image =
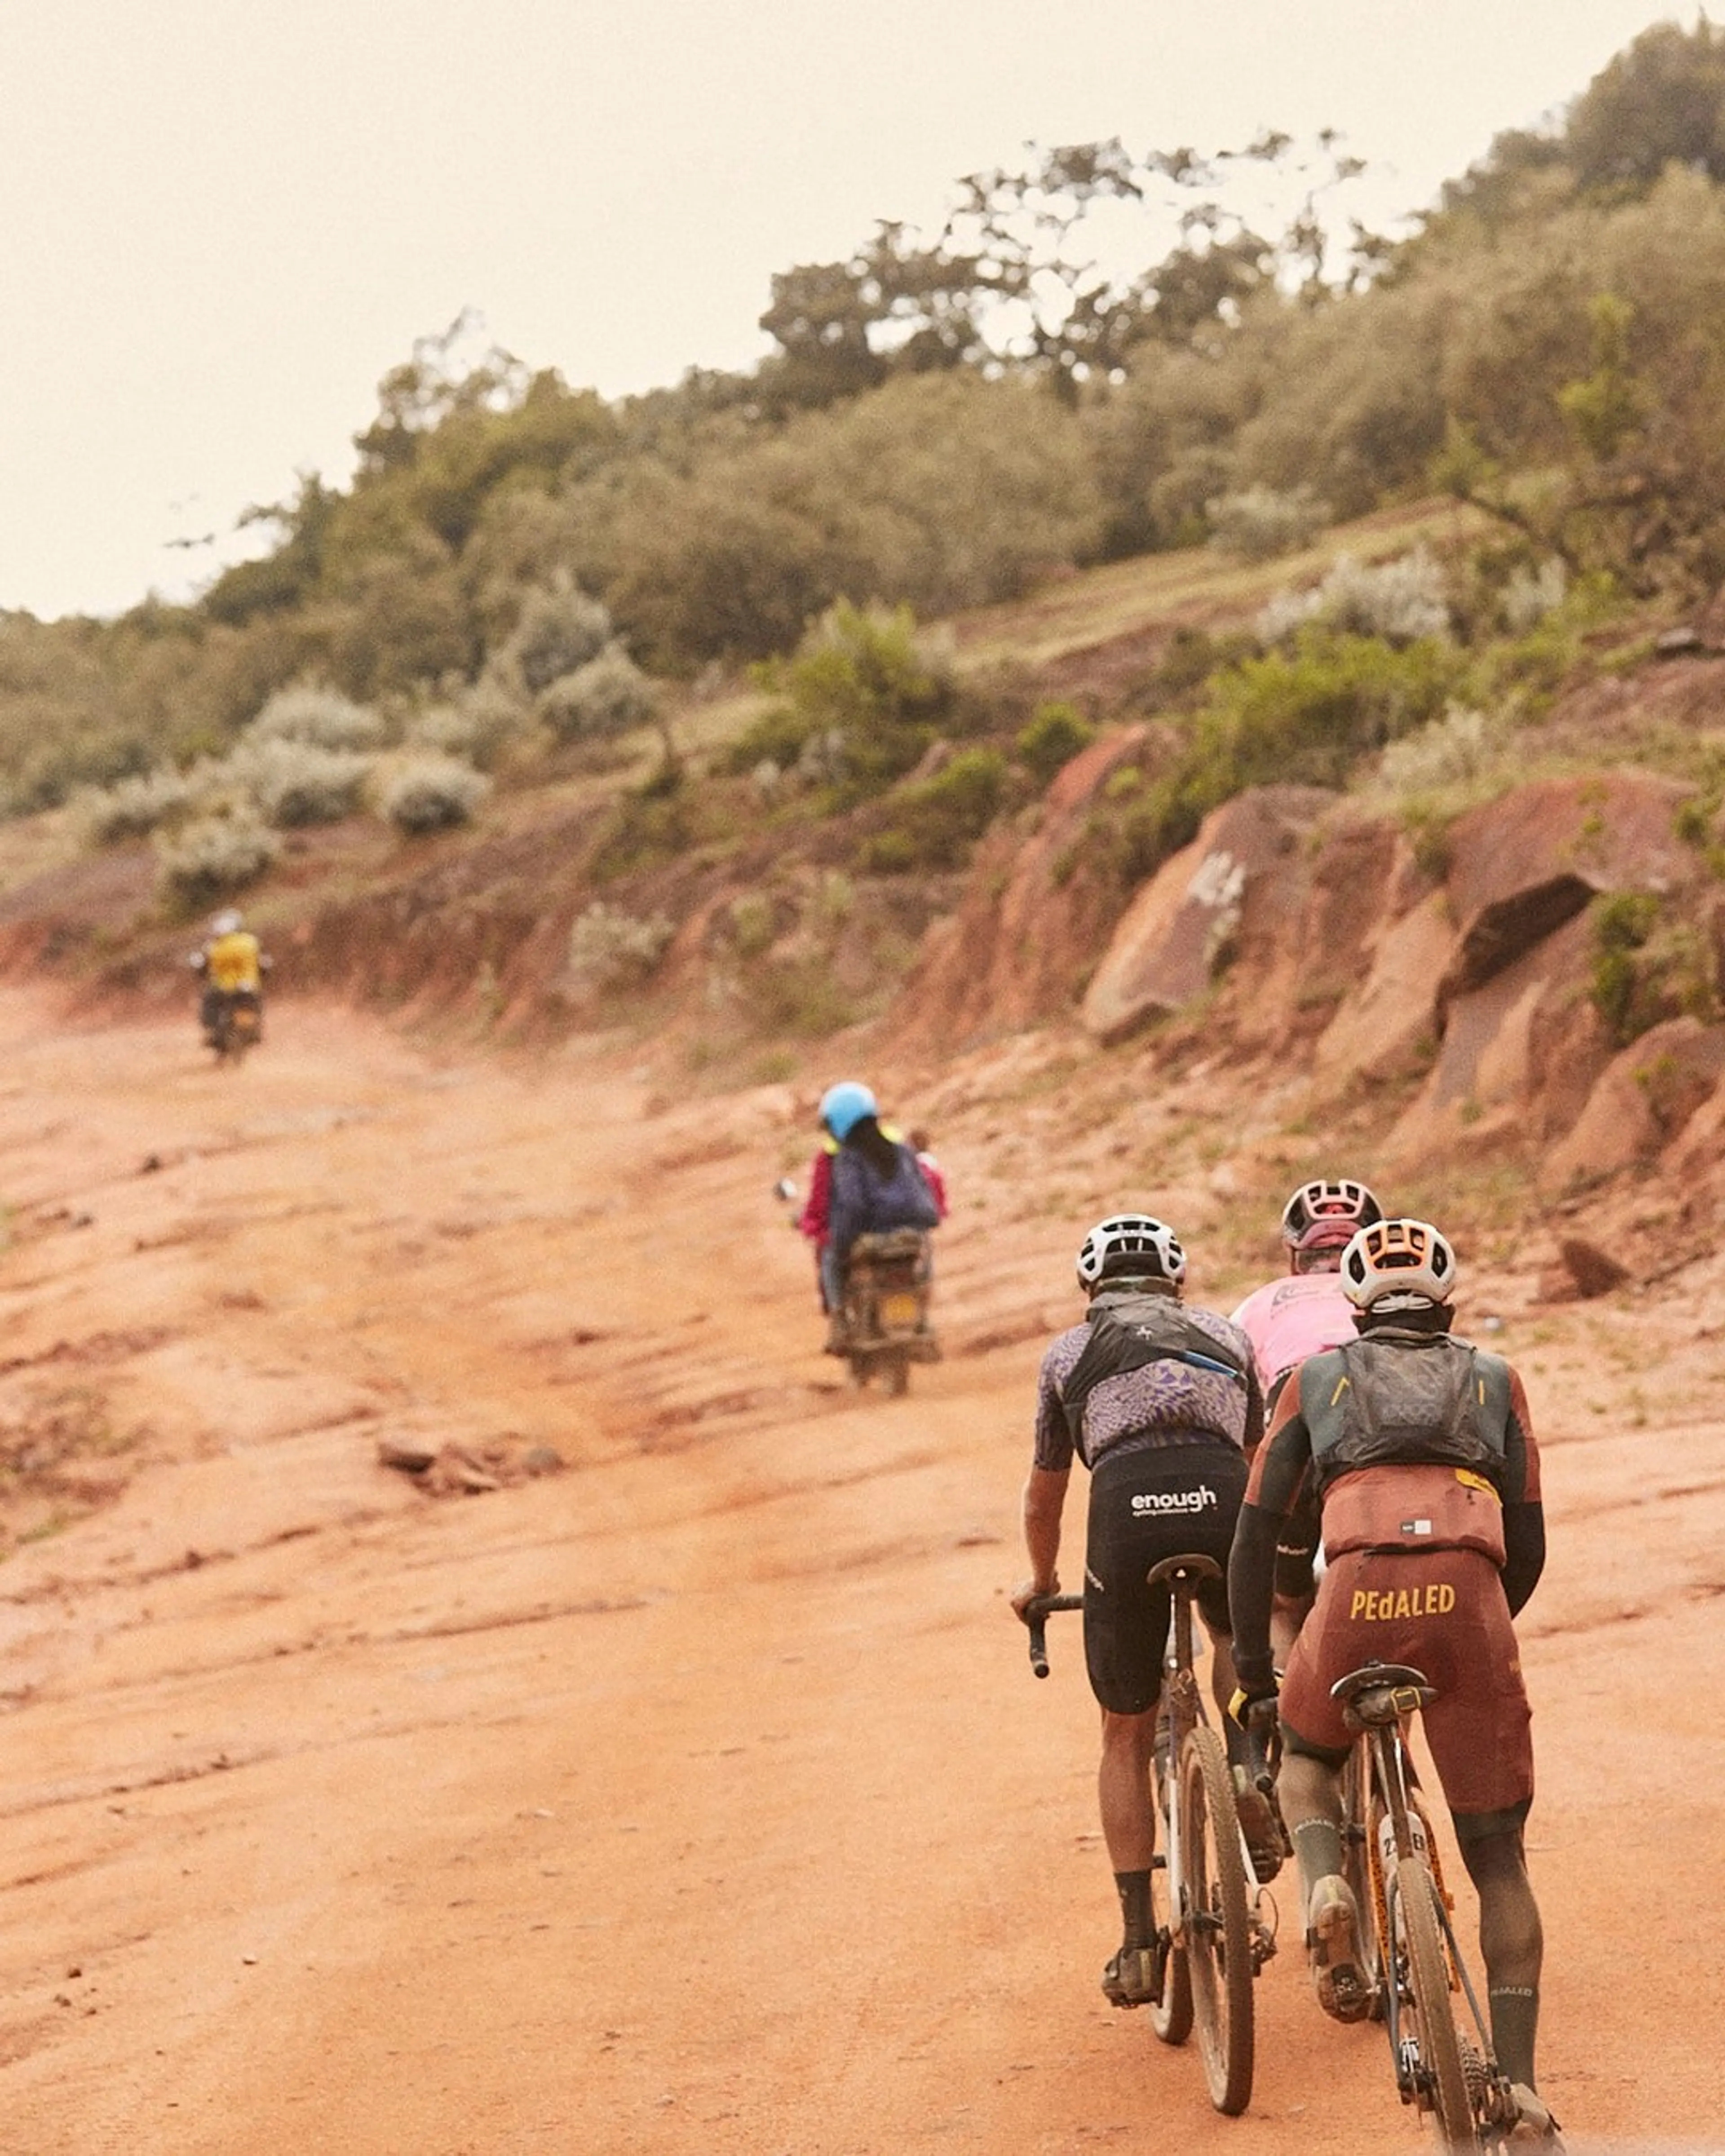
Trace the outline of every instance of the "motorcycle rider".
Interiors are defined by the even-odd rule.
[[[208,941],[188,963],[203,976],[204,984],[200,1006],[200,1023],[207,1034],[217,1033],[226,1011],[244,1003],[261,1012],[263,976],[272,963],[262,951],[257,937],[245,927],[239,911],[226,908],[212,917]]]
[[[851,1249],[860,1236],[908,1228],[927,1232],[939,1224],[939,1210],[911,1148],[880,1122],[871,1092],[853,1081],[832,1087],[821,1102],[821,1120],[837,1144],[831,1163],[822,1277],[830,1319],[827,1352],[845,1353],[845,1285]]]
[[[1157,1812],[1150,1781],[1171,1605],[1168,1589],[1149,1588],[1147,1573],[1169,1556],[1206,1553],[1224,1565],[1247,1476],[1246,1455],[1262,1434],[1262,1403],[1249,1340],[1228,1318],[1181,1302],[1187,1259],[1174,1231],[1152,1215],[1120,1213],[1100,1221],[1086,1235],[1076,1258],[1078,1283],[1089,1301],[1085,1321],[1059,1333],[1045,1353],[1039,1378],[1032,1464],[1023,1496],[1023,1529],[1032,1573],[1012,1593],[1011,1606],[1021,1618],[1032,1599],[1057,1593],[1061,1520],[1075,1453],[1090,1471],[1083,1620],[1087,1674],[1102,1713],[1098,1794],[1102,1829],[1122,1909],[1122,1943],[1103,1970],[1102,1989],[1113,2005],[1132,2008],[1159,1996],[1162,1963],[1149,1904]],[[1214,1644],[1214,1696],[1224,1707],[1234,1681],[1225,1588],[1220,1581],[1199,1591],[1199,1609]],[[1248,1783],[1241,1810],[1256,1869],[1266,1879],[1281,1863],[1281,1841],[1266,1801]],[[1243,1732],[1224,1718],[1231,1756],[1242,1769],[1247,1762]]]
[[[1304,1360],[1284,1387],[1240,1508],[1229,1574],[1240,1713],[1276,1697],[1269,1626],[1279,1527],[1308,1486],[1319,1501],[1326,1566],[1312,1610],[1290,1653],[1278,1703],[1283,1751],[1278,1790],[1299,1865],[1308,1950],[1319,2004],[1337,2020],[1360,2020],[1371,2004],[1358,1961],[1360,1914],[1343,1873],[1339,1780],[1352,1742],[1330,1686],[1373,1660],[1417,1666],[1437,1689],[1423,1721],[1464,1862],[1477,1891],[1492,2043],[1518,2107],[1511,2139],[1560,2148],[1533,2071],[1543,1938],[1522,1845],[1534,1786],[1529,1710],[1512,1620],[1531,1596],[1543,1565],[1545,1543],[1538,1455],[1521,1378],[1508,1363],[1452,1336],[1455,1254],[1437,1229],[1414,1219],[1387,1219],[1361,1228],[1343,1251],[1340,1281],[1356,1314],[1357,1338]]]
[[[1307,1181],[1291,1194],[1282,1212],[1281,1233],[1288,1255],[1286,1273],[1248,1296],[1230,1315],[1251,1338],[1267,1414],[1272,1413],[1291,1369],[1310,1355],[1355,1337],[1354,1311],[1339,1279],[1343,1251],[1356,1230],[1384,1218],[1378,1199],[1362,1181],[1344,1178]],[[1307,1502],[1285,1522],[1278,1545],[1271,1638],[1279,1658],[1284,1659],[1312,1604],[1318,1527],[1316,1503]]]

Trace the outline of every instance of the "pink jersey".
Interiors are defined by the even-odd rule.
[[[1254,1292],[1232,1313],[1233,1322],[1243,1328],[1251,1342],[1266,1397],[1275,1381],[1310,1356],[1341,1345],[1358,1337],[1353,1312],[1336,1273],[1317,1273],[1281,1277]]]

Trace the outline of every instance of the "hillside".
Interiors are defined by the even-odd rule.
[[[1546,627],[1562,671],[1495,740],[1440,714],[1406,768],[1363,751],[1348,785],[1248,784],[1159,860],[1123,851],[1147,790],[1187,752],[1177,654],[1215,655],[1276,594],[1455,531],[1446,507],[1377,517],[1301,557],[1250,569],[1204,551],[1102,568],[949,626],[957,683],[1012,680],[1011,706],[1109,711],[942,870],[866,872],[859,859],[954,747],[864,799],[762,797],[726,761],[772,699],[693,701],[670,717],[691,788],[753,814],[680,839],[649,731],[614,766],[499,789],[473,826],[409,840],[364,814],[296,832],[249,903],[279,957],[268,1041],[240,1071],[209,1070],[193,1041],[185,921],[165,911],[147,839],[87,850],[70,808],[0,826],[8,1349],[0,1376],[0,1577],[13,1858],[1,2029],[13,2136],[41,2156],[215,2156],[293,2143],[337,2156],[578,2147],[608,2156],[705,2151],[1058,2148],[1132,2135],[1149,2105],[1200,2149],[1370,2156],[1422,2139],[1392,2099],[1376,2039],[1319,2030],[1291,1951],[1265,1974],[1257,2089],[1244,2120],[1217,2121],[1187,2056],[1158,2051],[1094,1990],[1111,1918],[1091,1807],[1091,1712],[1070,1634],[1035,1687],[1004,1609],[1039,1343],[1069,1316],[1074,1240],[1102,1209],[1153,1204],[1188,1240],[1196,1297],[1225,1307],[1276,1265],[1275,1216],[1293,1180],[1350,1171],[1449,1228],[1462,1255],[1462,1316],[1523,1368],[1545,1450],[1553,1565],[1522,1628],[1543,1777],[1532,1856],[1550,1939],[1543,2078],[1579,2156],[1643,2148],[1653,2087],[1662,2147],[1717,2148],[1712,2068],[1671,2020],[1645,1947],[1599,1921],[1598,1848],[1639,1865],[1645,1928],[1670,1955],[1706,1953],[1690,1879],[1718,1863],[1711,1751],[1685,1689],[1710,1659],[1725,1430],[1716,1346],[1721,1051],[1713,764],[1725,676],[1706,621],[1661,657],[1656,613]],[[805,1167],[818,1087],[856,1070],[932,1129],[957,1200],[938,1261],[942,1361],[901,1402],[848,1394],[820,1355],[806,1255],[769,1193]],[[572,972],[575,929],[593,905],[668,928],[648,968],[609,987]]]

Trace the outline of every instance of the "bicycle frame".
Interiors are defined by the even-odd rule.
[[[1502,2124],[1514,2117],[1509,2087],[1492,2051],[1488,2025],[1457,1939],[1435,1851],[1409,1769],[1405,1734],[1414,1713],[1436,1695],[1420,1672],[1404,1666],[1374,1664],[1348,1674],[1332,1687],[1355,1741],[1353,1799],[1343,1824],[1344,1848],[1358,1853],[1349,1871],[1363,1874],[1375,1951],[1373,2012],[1384,2023],[1401,2102],[1435,2115],[1450,2148],[1497,2148]],[[1415,1934],[1427,1919],[1409,1906],[1414,1900],[1430,1912],[1440,1960],[1436,1969],[1422,1970]],[[1435,1979],[1446,1994],[1442,2002],[1420,1998],[1422,1982]],[[1456,1994],[1466,2005],[1467,2026],[1458,2030],[1450,1999]],[[1422,2010],[1432,2024],[1422,2041]]]
[[[1160,1874],[1167,1921],[1156,1923],[1161,1985],[1149,2010],[1155,2034],[1170,2046],[1183,2043],[1196,2025],[1210,2100],[1224,2113],[1238,2114],[1249,2101],[1254,2065],[1253,1983],[1276,1949],[1275,1908],[1256,1873],[1236,1807],[1235,1787],[1223,1741],[1209,1726],[1195,1671],[1194,1602],[1203,1584],[1222,1577],[1219,1565],[1205,1555],[1169,1558],[1149,1573],[1147,1584],[1169,1593],[1171,1610],[1162,1691],[1165,1732],[1158,1726],[1153,1763],[1153,1797],[1163,1823],[1163,1847],[1153,1861],[1153,1878]],[[1044,1627],[1051,1610],[1082,1607],[1080,1596],[1038,1598],[1023,1613],[1031,1630],[1030,1660],[1038,1676],[1048,1673]]]

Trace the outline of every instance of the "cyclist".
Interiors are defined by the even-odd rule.
[[[821,1255],[821,1278],[829,1317],[828,1352],[842,1354],[847,1347],[844,1313],[845,1284],[851,1248],[860,1235],[910,1228],[927,1232],[939,1224],[940,1211],[912,1149],[879,1119],[872,1094],[860,1084],[846,1083],[831,1088],[821,1102],[821,1120],[834,1142],[826,1212],[827,1238]]]
[[[261,951],[258,937],[245,927],[240,913],[230,909],[218,912],[210,921],[208,939],[189,963],[203,976],[204,986],[200,1005],[200,1023],[206,1032],[215,1032],[227,1008],[245,1002],[261,1010],[263,974],[269,970],[270,961]]]
[[[1281,1214],[1281,1239],[1288,1254],[1286,1275],[1254,1291],[1231,1314],[1252,1342],[1267,1413],[1272,1413],[1288,1373],[1306,1357],[1354,1337],[1353,1311],[1338,1276],[1343,1251],[1357,1229],[1384,1218],[1378,1199],[1363,1182],[1345,1178],[1307,1181],[1291,1194]],[[1310,1608],[1314,1590],[1313,1563],[1318,1541],[1317,1507],[1307,1502],[1286,1520],[1278,1543],[1271,1640],[1279,1660],[1284,1659]]]
[[[1298,1859],[1308,1948],[1319,2004],[1337,2020],[1359,2020],[1370,2006],[1358,1962],[1359,1912],[1343,1875],[1339,1777],[1351,1739],[1329,1687],[1339,1676],[1374,1659],[1417,1666],[1438,1690],[1424,1721],[1465,1864],[1477,1889],[1493,2044],[1519,2108],[1512,2138],[1558,2146],[1551,2113],[1536,2093],[1534,2058],[1543,1936],[1522,1846],[1533,1787],[1530,1714],[1511,1620],[1531,1596],[1543,1566],[1545,1543],[1538,1455],[1521,1378],[1508,1363],[1452,1336],[1455,1254],[1437,1229],[1414,1219],[1389,1219],[1361,1228],[1343,1252],[1340,1279],[1357,1316],[1358,1338],[1305,1360],[1286,1385],[1253,1467],[1231,1556],[1230,1588],[1240,1713],[1276,1697],[1269,1625],[1279,1528],[1309,1485],[1320,1503],[1326,1567],[1312,1611],[1291,1650],[1280,1693],[1281,1808]]]
[[[1171,1604],[1168,1590],[1147,1586],[1147,1573],[1169,1556],[1204,1553],[1225,1564],[1237,1509],[1246,1485],[1246,1454],[1262,1434],[1263,1406],[1248,1340],[1225,1317],[1181,1304],[1186,1258],[1174,1231],[1150,1215],[1120,1213],[1092,1227],[1076,1255],[1077,1281],[1090,1301],[1085,1321],[1059,1333],[1045,1353],[1039,1378],[1032,1464],[1023,1496],[1023,1527],[1032,1573],[1012,1592],[1011,1606],[1021,1617],[1032,1598],[1057,1593],[1061,1520],[1075,1452],[1091,1472],[1085,1565],[1084,1638],[1089,1680],[1102,1713],[1098,1804],[1123,1919],[1122,1943],[1103,1971],[1102,1989],[1113,2005],[1133,2008],[1158,1997],[1162,1969],[1149,1902],[1156,1816],[1150,1779]],[[1220,1582],[1201,1591],[1199,1609],[1214,1644],[1215,1697],[1224,1707],[1233,1683],[1225,1592]],[[1267,1803],[1253,1787],[1241,1814],[1263,1877],[1281,1861],[1281,1843]],[[1245,1765],[1244,1735],[1224,1718],[1231,1752]]]

